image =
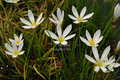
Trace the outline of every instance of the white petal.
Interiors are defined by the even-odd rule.
[[[86,45],[91,46],[88,41],[84,38],[80,36],[80,38]]]
[[[89,41],[91,38],[91,36],[89,32],[88,31],[87,29],[86,32],[86,36]]]
[[[14,35],[14,39],[18,39],[18,37],[15,33]]]
[[[37,25],[41,24],[43,22],[44,18],[42,18],[42,19]]]
[[[62,45],[67,45],[68,42],[66,41],[61,42]]]
[[[12,55],[13,59],[14,58],[18,57],[16,55]]]
[[[76,18],[78,18],[78,16],[79,16],[77,11],[75,7],[73,5],[72,7],[72,11]]]
[[[32,25],[34,26],[31,26],[31,28],[35,28],[37,26]]]
[[[31,25],[31,24],[28,20],[21,18],[20,17],[21,22],[22,22],[27,25]]]
[[[17,47],[15,42],[12,42],[13,49],[16,49],[17,51]]]
[[[28,29],[33,28],[30,26],[22,26],[23,28]]]
[[[62,32],[61,27],[58,23],[57,28],[57,33],[60,38],[62,36]]]
[[[77,24],[81,22],[78,21],[74,21],[73,23]]]
[[[5,43],[5,48],[12,52],[13,50],[13,49],[9,44]]]
[[[81,10],[80,15],[81,18],[85,15],[86,11],[86,6]]]
[[[113,67],[109,66],[108,65],[108,69],[111,71],[114,71]]]
[[[36,24],[38,24],[42,17],[42,11],[38,18],[36,22]]]
[[[48,19],[54,23],[58,23],[56,21],[51,18]]]
[[[96,42],[100,36],[101,31],[99,30],[97,30],[94,35],[93,38]]]
[[[82,18],[83,20],[86,19],[90,18],[94,13],[91,13]]]
[[[24,54],[25,51],[22,51],[18,54],[20,55]]]
[[[59,19],[61,22],[62,24],[64,16],[64,11],[62,11],[61,17]]]
[[[56,16],[52,13],[52,17],[57,21],[58,20]]]
[[[97,66],[94,68],[95,73],[96,72],[98,72],[100,68]]]
[[[91,62],[95,64],[96,62],[93,58],[86,54],[85,55],[86,59],[87,59]]]
[[[61,42],[58,41],[54,41],[55,44],[59,44]]]
[[[105,49],[103,52],[102,57],[101,55],[101,60],[104,60],[107,55],[109,54],[110,50],[110,46],[109,46],[106,48]]]
[[[62,36],[65,37],[68,35],[72,28],[72,27],[71,23],[70,25],[68,25],[66,29],[64,31]]]
[[[23,42],[21,42],[18,48],[19,53],[20,52],[23,46]]]
[[[120,64],[118,63],[113,63],[109,66],[115,67],[116,67],[116,68],[120,66]]]
[[[101,36],[97,41],[96,39],[95,44],[99,43],[103,38],[103,36]]]
[[[31,22],[32,22],[36,21],[34,20],[34,16],[31,10],[28,11],[28,16]]]
[[[51,35],[52,38],[57,40],[58,38],[53,32],[46,30],[45,31],[46,35],[50,37]],[[50,34],[50,35],[49,36],[49,34]]]
[[[21,40],[23,36],[21,32],[19,39]]]
[[[80,22],[87,22],[89,20],[83,20]]]
[[[15,40],[9,38],[9,41],[12,42]]]
[[[109,60],[105,62],[104,61],[104,65],[108,65],[114,62],[116,60]]]
[[[104,67],[101,67],[102,71],[105,72],[108,70]]]
[[[92,46],[92,48],[93,54],[96,60],[99,60],[99,57],[97,48],[94,46]]]
[[[60,8],[57,8],[57,16],[60,21],[61,14],[61,12]]]
[[[75,16],[69,15],[68,15],[71,19],[76,20],[78,19],[74,17]]]
[[[74,37],[76,34],[71,34],[73,35],[70,35],[65,38],[64,39],[64,40],[68,40]]]
[[[5,51],[6,54],[11,55],[12,55],[12,53],[7,51]]]

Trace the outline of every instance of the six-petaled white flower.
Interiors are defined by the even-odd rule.
[[[21,18],[20,19],[23,23],[26,24],[27,26],[22,26],[23,28],[30,29],[30,28],[34,28],[39,25],[44,20],[44,18],[42,18],[42,11],[38,18],[37,21],[35,22],[34,16],[31,10],[28,11],[28,17],[29,17],[30,22],[28,20]],[[31,22],[31,23],[30,23]]]
[[[6,54],[11,55],[12,55],[13,58],[15,58],[19,55],[25,54],[23,53],[26,51],[21,51],[21,50],[23,46],[23,42],[19,44],[21,45],[18,46],[18,48],[15,42],[12,42],[12,46],[8,45],[10,44],[5,43],[5,48],[9,51],[5,51]]]
[[[99,30],[96,31],[92,39],[90,34],[86,29],[86,36],[88,40],[87,40],[84,38],[80,36],[80,38],[86,45],[91,46],[98,46],[100,44],[98,44],[103,38],[103,36],[100,37],[101,31]]]
[[[110,63],[112,64],[107,65],[108,70],[109,69],[108,73],[110,71],[114,71],[113,67],[114,68],[116,68],[120,66],[120,64],[115,62],[112,62],[114,63]],[[114,60],[115,61],[115,57],[113,56],[111,56],[108,60],[108,56],[106,56],[105,61],[105,62],[109,60],[110,62],[110,60]]]
[[[23,37],[22,32],[19,37],[15,34],[14,35],[14,40],[9,38],[9,41],[12,42],[14,41],[16,44],[16,45],[20,45],[20,43],[21,43],[25,40],[21,38]]]
[[[76,34],[72,34],[72,35],[67,36],[71,30],[72,28],[72,25],[71,24],[67,26],[67,28],[64,31],[62,35],[62,29],[61,29],[61,26],[59,24],[57,25],[57,34],[58,34],[58,38],[57,35],[54,34],[54,33],[48,30],[45,30],[46,35],[56,40],[56,41],[54,41],[55,44],[58,44],[61,43],[62,45],[67,45],[68,42],[66,40],[68,40],[74,37]],[[67,37],[66,37],[67,36]]]
[[[115,6],[114,11],[114,17],[113,22],[115,22],[120,16],[120,3],[119,3]]]
[[[12,3],[16,3],[21,0],[5,0],[7,2]]]
[[[86,53],[85,56],[87,60],[88,58],[88,60],[96,65],[94,69],[95,72],[98,72],[100,68],[101,70],[102,68],[102,71],[106,73],[107,71],[106,66],[114,62],[114,60],[112,60],[104,61],[106,57],[109,53],[110,49],[110,46],[109,46],[104,50],[102,55],[100,59],[98,53],[98,52],[96,47],[94,46],[92,46],[93,56],[94,54],[95,59],[94,59],[88,55]]]
[[[75,24],[81,23],[80,22],[87,22],[88,20],[85,20],[91,17],[94,14],[94,12],[87,15],[85,16],[84,16],[86,12],[86,7],[83,8],[81,11],[80,15],[78,13],[76,9],[74,6],[72,6],[72,12],[73,12],[74,16],[71,15],[68,15],[71,19],[76,20],[74,21]],[[75,17],[74,17],[75,16]]]
[[[62,25],[63,20],[64,16],[64,9],[62,12],[59,7],[58,9],[57,7],[57,17],[52,13],[53,20],[52,18],[49,18],[49,20],[56,24],[58,24]]]

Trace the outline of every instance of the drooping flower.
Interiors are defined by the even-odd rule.
[[[7,2],[12,3],[16,3],[21,0],[5,0]]]
[[[17,46],[15,42],[12,42],[12,46],[8,45],[10,44],[5,43],[5,48],[9,51],[5,51],[6,54],[10,55],[14,58],[15,58],[19,55],[25,54],[23,53],[26,51],[21,51],[21,50],[23,46],[23,42],[21,43],[20,44],[17,48]]]
[[[116,54],[120,51],[120,41],[119,41],[115,50],[114,50]]]
[[[106,73],[107,71],[106,66],[109,65],[115,61],[113,60],[104,61],[106,57],[109,53],[110,49],[110,46],[109,46],[104,50],[102,55],[101,58],[99,58],[98,51],[96,47],[94,46],[92,46],[93,56],[94,54],[95,59],[94,59],[88,55],[86,53],[85,56],[87,60],[88,58],[88,60],[96,65],[94,69],[95,72],[98,72],[100,68],[101,70],[102,68],[102,71]]]
[[[58,24],[62,25],[63,20],[64,16],[64,9],[62,12],[59,7],[58,9],[57,7],[57,17],[52,13],[53,20],[52,18],[49,18],[49,20],[56,24]]]
[[[81,10],[80,15],[78,13],[75,7],[73,5],[72,7],[72,11],[74,15],[75,16],[69,15],[68,15],[71,19],[75,20],[74,23],[77,24],[81,22],[87,22],[89,20],[85,20],[91,17],[94,13],[94,12],[89,14],[85,16],[84,16],[86,12],[86,6]]]
[[[98,46],[100,44],[98,44],[103,38],[103,36],[100,37],[101,31],[99,30],[96,31],[92,39],[91,36],[89,32],[87,31],[89,30],[86,30],[86,34],[87,40],[84,38],[80,36],[80,38],[86,45],[91,46]]]
[[[28,20],[21,18],[20,17],[21,22],[22,22],[28,26],[22,26],[22,27],[27,29],[34,28],[39,25],[39,24],[43,22],[44,18],[42,18],[42,11],[38,18],[36,22],[35,21],[34,16],[31,10],[29,10],[28,13],[28,17],[30,21],[30,23]]]
[[[115,22],[120,16],[120,3],[119,3],[115,6],[114,11],[114,17],[113,22]]]
[[[57,34],[58,34],[58,38],[57,35],[52,32],[48,30],[45,30],[45,32],[47,36],[51,37],[52,38],[56,40],[54,42],[55,44],[58,44],[61,43],[62,45],[67,45],[68,42],[66,40],[68,40],[74,37],[76,34],[72,34],[72,35],[67,36],[71,30],[72,28],[72,25],[71,24],[67,26],[67,28],[64,31],[62,35],[62,29],[61,29],[61,26],[59,24],[57,25]],[[67,37],[66,37],[67,36]]]
[[[115,62],[113,62],[111,64],[107,65],[107,67],[109,70],[110,71],[114,71],[113,67],[114,68],[116,68],[120,66],[120,64]],[[109,60],[110,62],[110,60],[114,60],[115,61],[115,57],[113,56],[112,56],[108,59],[107,55],[106,57],[105,62]]]
[[[20,45],[20,43],[21,43],[25,40],[21,38],[23,37],[22,32],[19,37],[15,34],[14,35],[14,40],[10,38],[9,39],[10,42],[14,42],[13,41],[17,44],[15,45]]]

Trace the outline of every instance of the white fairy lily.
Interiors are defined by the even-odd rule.
[[[25,54],[23,53],[26,51],[21,51],[21,50],[23,46],[23,42],[21,43],[20,43],[19,47],[17,47],[15,42],[12,42],[12,48],[9,44],[5,43],[5,48],[9,50],[4,52],[7,53],[5,54],[12,55],[13,58],[15,58],[19,55]]]
[[[115,70],[112,68],[116,68],[120,66],[120,64],[115,62],[112,62],[114,63],[112,63],[108,65],[107,64],[107,68],[110,70],[108,71],[113,71]],[[115,57],[113,56],[112,56],[108,59],[107,55],[105,61],[105,62],[109,60],[110,62],[110,60],[114,60],[115,61]]]
[[[74,6],[72,6],[72,12],[73,12],[74,16],[71,15],[68,15],[71,19],[76,20],[74,21],[75,24],[81,23],[80,22],[87,22],[88,20],[85,19],[87,19],[90,18],[94,14],[94,12],[89,14],[85,16],[84,16],[86,12],[86,6],[81,10],[80,15],[78,14],[78,12],[77,12],[76,8]],[[74,17],[74,16],[76,16]]]
[[[120,51],[120,41],[119,41],[115,50],[114,50],[116,54]]]
[[[28,20],[21,18],[20,17],[21,22],[22,22],[28,26],[22,26],[22,27],[27,29],[34,28],[39,25],[39,24],[43,22],[44,18],[42,18],[42,11],[38,18],[36,22],[35,21],[34,16],[31,10],[29,10],[28,13],[28,15],[30,22]]]
[[[16,3],[21,0],[5,0],[7,2],[12,3]]]
[[[72,35],[67,36],[71,30],[72,28],[72,25],[71,24],[67,26],[67,28],[64,31],[62,35],[62,29],[61,29],[61,26],[59,24],[57,25],[57,34],[58,34],[58,38],[57,35],[54,34],[54,33],[48,30],[45,30],[46,35],[56,40],[56,41],[54,41],[55,44],[58,44],[61,43],[62,45],[67,45],[68,42],[66,40],[68,40],[74,37],[76,34],[72,34]],[[66,37],[67,36],[67,37]]]
[[[119,3],[115,6],[114,11],[114,17],[113,22],[115,22],[120,16],[120,3]]]
[[[91,46],[98,46],[100,44],[98,44],[103,38],[103,36],[100,37],[101,31],[99,30],[96,31],[92,39],[90,34],[86,29],[86,36],[88,40],[87,40],[84,38],[80,36],[80,38],[86,45]]]
[[[56,24],[58,24],[62,25],[63,20],[64,16],[64,9],[62,12],[59,7],[58,9],[57,7],[57,17],[52,13],[53,20],[52,18],[49,18],[49,20]]]
[[[114,62],[114,60],[109,60],[105,62],[106,61],[104,61],[106,57],[109,53],[110,49],[110,46],[109,46],[104,50],[102,55],[100,59],[98,53],[98,52],[96,47],[94,46],[92,46],[93,56],[94,54],[95,59],[94,59],[88,55],[86,53],[85,56],[87,60],[88,58],[88,60],[96,65],[94,69],[95,72],[98,72],[100,68],[101,70],[102,68],[102,71],[106,73],[107,71],[106,66]]]
[[[19,37],[15,34],[14,35],[14,40],[9,38],[9,41],[12,42],[14,41],[16,44],[16,45],[20,45],[20,43],[21,43],[25,40],[21,38],[23,37],[22,32]]]

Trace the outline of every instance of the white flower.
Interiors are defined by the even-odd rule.
[[[114,60],[109,60],[105,62],[106,61],[104,61],[106,57],[109,53],[110,49],[110,46],[109,46],[104,50],[102,55],[100,59],[98,53],[98,52],[96,47],[94,46],[92,46],[93,56],[94,54],[95,59],[94,59],[88,55],[86,53],[85,56],[87,60],[88,58],[88,60],[96,65],[94,69],[94,71],[98,72],[100,68],[101,69],[102,69],[103,72],[106,72],[107,71],[106,66],[114,62]]]
[[[120,41],[119,41],[115,50],[116,55],[120,50]]]
[[[21,18],[20,19],[23,23],[27,25],[28,26],[22,26],[22,27],[27,29],[34,28],[40,24],[44,19],[43,17],[42,19],[42,11],[38,18],[36,22],[35,21],[34,16],[31,10],[29,10],[28,13],[28,15],[30,22],[28,20]]]
[[[87,22],[88,20],[85,20],[91,17],[94,14],[94,12],[87,15],[85,16],[84,16],[86,12],[86,6],[81,11],[80,15],[78,13],[75,7],[74,6],[72,6],[72,12],[73,12],[74,16],[71,15],[68,15],[71,19],[76,20],[74,21],[75,24],[81,23],[80,22]],[[74,17],[74,16],[76,16]]]
[[[120,66],[120,64],[115,62],[112,62],[114,63],[112,63],[108,65],[107,65],[109,70],[112,71],[114,71],[113,67],[114,68],[116,68]],[[107,55],[105,61],[105,62],[109,60],[110,62],[110,60],[114,60],[115,61],[115,57],[113,56],[112,56],[108,59]]]
[[[20,45],[20,43],[22,43],[24,39],[22,39],[23,36],[21,32],[20,37],[18,37],[15,33],[14,36],[14,40],[9,38],[9,41],[12,42],[14,41],[16,44],[16,45]]]
[[[80,38],[86,45],[91,46],[98,46],[100,44],[98,44],[103,38],[103,36],[100,37],[101,31],[99,30],[96,31],[92,39],[90,34],[86,29],[86,36],[88,40],[87,40],[84,38],[80,36]]]
[[[7,2],[12,3],[16,3],[21,0],[5,0]]]
[[[6,43],[5,44],[5,48],[9,50],[4,52],[7,53],[5,54],[12,55],[13,58],[15,58],[19,55],[21,55],[26,51],[21,51],[21,50],[23,46],[23,42],[21,43],[20,44],[18,48],[17,47],[15,42],[12,42],[12,48],[10,45]]]
[[[115,6],[114,11],[114,17],[113,22],[115,22],[120,16],[120,3],[119,3]]]
[[[52,18],[49,18],[49,20],[56,24],[58,24],[62,25],[63,20],[64,16],[64,9],[62,12],[59,7],[58,9],[57,7],[57,17],[52,13],[53,20]]]
[[[54,33],[48,30],[45,30],[45,32],[47,36],[51,37],[52,38],[55,39],[56,41],[54,41],[55,44],[58,44],[61,43],[62,45],[67,45],[67,41],[65,41],[70,39],[73,38],[76,34],[72,34],[72,35],[67,36],[71,30],[72,28],[72,25],[71,24],[67,26],[67,28],[64,31],[62,35],[62,29],[61,29],[61,26],[59,24],[57,25],[57,34],[58,34],[58,38],[57,35],[54,34]],[[66,36],[67,36],[67,37]]]

